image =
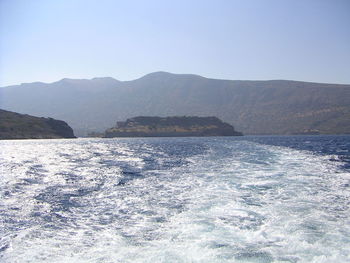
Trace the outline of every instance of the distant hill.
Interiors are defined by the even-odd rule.
[[[242,134],[234,130],[234,127],[226,123],[215,117],[178,116],[170,117],[158,117],[140,116],[128,119],[124,122],[118,122],[117,126],[106,130],[105,137],[173,137],[196,136],[240,136]]]
[[[3,110],[0,110],[0,139],[40,139],[63,138],[75,138],[73,131],[64,121],[57,120],[50,118],[41,118],[23,114],[20,114]]]
[[[210,79],[195,75],[183,74],[174,74],[163,72],[156,72],[132,81],[120,81],[110,78],[97,78],[89,80],[80,80],[64,79],[50,84],[40,83],[32,83],[0,88],[0,107],[9,110],[43,116],[49,116],[67,121],[78,135],[85,135],[91,131],[101,132],[114,125],[115,121],[142,115],[163,117],[176,115],[209,116],[216,116],[224,121],[234,125],[236,129],[246,134],[339,134],[350,133],[350,85],[313,83],[283,80],[259,81],[243,81]]]

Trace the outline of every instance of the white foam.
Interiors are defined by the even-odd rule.
[[[342,186],[349,182],[349,174],[338,168],[339,163],[329,162],[327,158],[306,152],[242,141],[224,141],[202,142],[209,149],[202,154],[188,157],[187,164],[163,170],[145,170],[145,160],[157,154],[159,163],[170,161],[172,157],[151,142],[143,141],[144,145],[129,144],[127,140],[79,140],[71,141],[21,141],[1,143],[4,154],[1,158],[3,173],[0,184],[2,196],[1,205],[9,218],[18,221],[5,224],[2,243],[10,246],[1,253],[3,262],[256,262],[350,262],[349,190]],[[58,189],[59,198],[72,194],[69,201],[79,204],[66,210],[59,207],[54,195],[52,199],[38,200],[40,194],[52,195]],[[141,172],[143,176],[134,178],[123,185],[119,185],[124,164],[135,172]],[[81,188],[88,192],[82,196],[76,195]],[[45,215],[51,217],[51,221],[44,220]],[[37,182],[25,183],[31,178]],[[9,228],[18,225],[18,230]],[[5,191],[13,191],[13,195],[9,194]],[[40,213],[36,218],[32,213]]]

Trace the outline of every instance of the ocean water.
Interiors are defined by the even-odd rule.
[[[295,263],[350,262],[350,136],[263,136],[255,137],[167,138],[144,138],[0,141],[0,197],[0,262],[112,262],[211,262],[290,262]]]

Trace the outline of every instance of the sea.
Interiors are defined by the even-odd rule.
[[[91,138],[48,140],[0,140],[0,262],[88,262],[115,263],[119,262],[180,263],[252,262],[259,263],[281,262],[304,263],[334,263],[350,262],[350,136],[245,136],[241,137],[153,138]]]

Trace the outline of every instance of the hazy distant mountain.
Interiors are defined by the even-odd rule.
[[[174,74],[163,72],[156,72],[132,81],[118,81],[112,78],[97,78],[89,80],[64,79],[60,81],[48,84],[38,82],[0,88],[0,107],[8,110],[41,116],[49,116],[67,121],[77,135],[82,135],[92,131],[103,131],[108,128],[114,126],[116,121],[136,116],[172,116],[176,115],[215,116],[234,125],[235,129],[241,131],[245,134],[285,134],[308,133],[350,133],[350,85],[326,84],[281,80],[261,81],[242,81],[210,79],[195,75],[179,74]]]

